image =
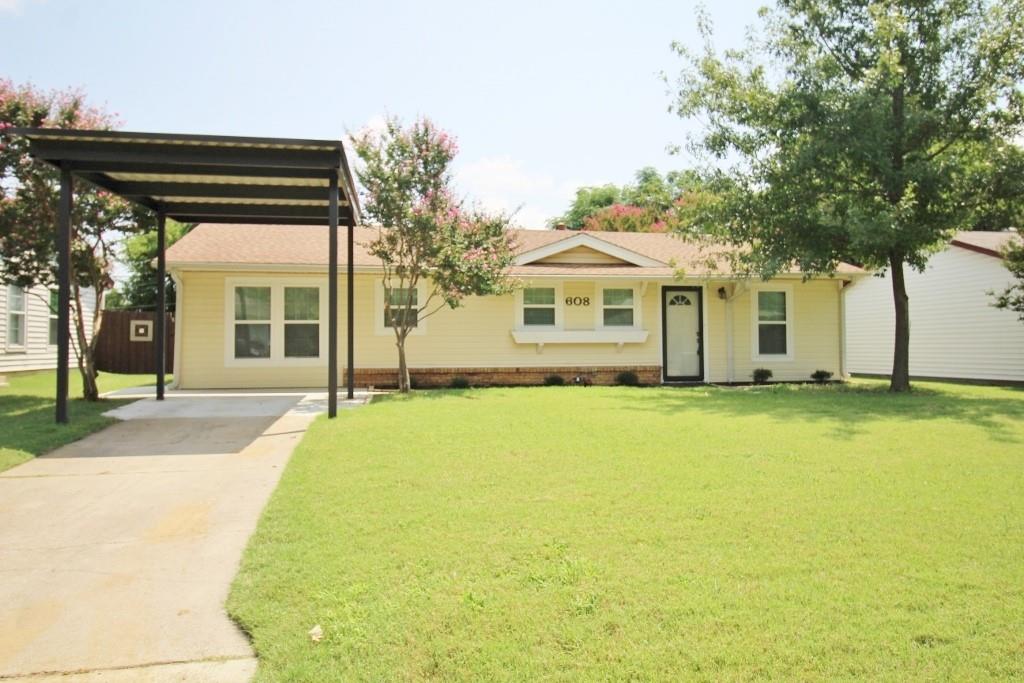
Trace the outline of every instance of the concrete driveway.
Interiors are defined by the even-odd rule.
[[[0,475],[0,677],[41,681],[243,681],[251,677],[256,663],[247,639],[224,612],[224,603],[244,548],[292,450],[323,405],[323,398],[298,394],[172,395],[162,403],[144,399],[115,411],[125,421]]]

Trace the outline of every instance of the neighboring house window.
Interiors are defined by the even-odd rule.
[[[791,296],[789,290],[776,290],[758,289],[756,293],[755,329],[756,333],[756,357],[786,359],[791,357]]]
[[[7,345],[11,347],[21,347],[25,346],[26,324],[26,318],[25,314],[26,308],[25,289],[11,284],[8,288],[8,324]]]
[[[556,297],[554,288],[525,288],[522,293],[523,301],[523,316],[522,321],[524,326],[552,326],[556,324],[555,305]]]
[[[632,288],[604,288],[602,292],[602,324],[606,327],[634,327],[634,307],[636,297]]]
[[[234,338],[235,358],[271,358],[271,287],[238,286],[234,288]]]
[[[418,290],[414,288],[401,288],[395,287],[386,292],[388,299],[384,313],[385,327],[396,327],[402,321],[404,316],[408,316],[408,328],[416,328],[418,324]]]
[[[49,290],[49,324],[48,343],[52,346],[56,346],[58,342],[58,318],[59,298],[57,290]]]
[[[284,357],[289,358],[317,358],[320,354],[319,345],[320,333],[319,312],[319,287],[291,287],[285,286],[284,291]]]

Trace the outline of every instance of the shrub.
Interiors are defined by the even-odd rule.
[[[470,383],[469,379],[465,377],[460,375],[454,377],[450,380],[449,387],[455,389],[466,389],[470,387]]]
[[[615,384],[626,386],[636,386],[640,384],[638,375],[632,371],[621,371],[615,375]]]
[[[556,374],[552,374],[545,377],[543,381],[545,386],[563,386],[565,383],[565,379],[561,376]]]
[[[811,377],[816,383],[823,384],[827,383],[833,375],[833,373],[829,371],[821,369],[818,369],[811,374]]]
[[[752,373],[752,377],[755,384],[767,384],[774,374],[770,369],[764,368],[757,368]]]

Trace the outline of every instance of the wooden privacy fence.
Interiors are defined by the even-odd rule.
[[[156,314],[151,312],[116,311],[108,310],[103,312],[103,321],[97,345],[96,359],[97,369],[103,372],[134,374],[152,374],[156,373],[154,339]],[[165,320],[166,338],[166,372],[173,372],[174,360],[174,314],[168,313]]]

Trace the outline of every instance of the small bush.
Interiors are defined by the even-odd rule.
[[[757,368],[752,373],[752,377],[755,384],[767,384],[774,374],[770,369],[764,368]]]
[[[811,377],[816,383],[823,384],[827,383],[832,377],[833,373],[829,371],[821,369],[818,369],[811,374]]]
[[[450,380],[449,387],[455,389],[466,389],[470,387],[470,383],[469,379],[465,377],[460,375],[454,377]]]
[[[545,386],[563,386],[565,383],[565,379],[561,376],[556,374],[552,374],[545,377],[543,382]]]
[[[625,386],[638,386],[640,382],[637,374],[632,371],[621,371],[615,375],[615,384]]]

